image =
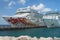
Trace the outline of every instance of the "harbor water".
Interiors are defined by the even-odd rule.
[[[29,29],[25,29],[17,30],[18,29],[14,30],[10,30],[0,31],[0,36],[13,36],[17,37],[23,35],[27,35],[33,37],[35,36],[39,38],[40,37],[60,37],[60,28],[33,28]]]

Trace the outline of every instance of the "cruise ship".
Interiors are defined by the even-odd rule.
[[[4,21],[5,19],[10,25],[11,23],[11,27],[40,27],[45,26],[45,24],[42,18],[43,16],[43,15],[39,13],[35,10],[28,8],[21,8],[17,9],[17,10],[15,14],[16,15],[10,16],[3,16]]]
[[[45,24],[48,28],[55,27],[60,27],[60,12],[56,11],[58,12],[55,11],[51,12],[53,11],[49,12],[45,12],[48,14],[43,15],[43,19]]]

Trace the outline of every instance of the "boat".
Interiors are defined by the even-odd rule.
[[[43,15],[39,13],[35,10],[28,8],[19,8],[19,10],[18,8],[15,14],[16,15],[10,16],[3,16],[3,19],[8,22],[11,26],[13,28],[18,28],[31,27],[41,27],[45,26],[45,22],[44,24],[42,17]]]
[[[54,12],[50,11],[52,12],[46,12],[48,13],[44,15],[43,18],[44,21],[46,26],[49,28],[53,27],[51,28],[60,27],[60,12],[52,11]]]

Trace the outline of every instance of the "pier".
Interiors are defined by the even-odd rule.
[[[1,26],[0,29],[0,31],[9,30],[20,30],[27,29],[38,28],[47,28],[47,26],[41,26],[29,27],[17,27],[5,26]]]
[[[49,37],[45,38],[47,37],[40,37],[40,38],[28,36],[22,36],[16,37],[12,36],[14,37],[8,36],[0,36],[0,40],[60,40],[60,38],[58,37],[53,37],[55,38]]]

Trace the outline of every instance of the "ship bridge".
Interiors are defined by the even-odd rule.
[[[37,11],[29,8],[19,8],[18,10],[17,8],[16,14],[20,14],[27,13],[37,13]]]

